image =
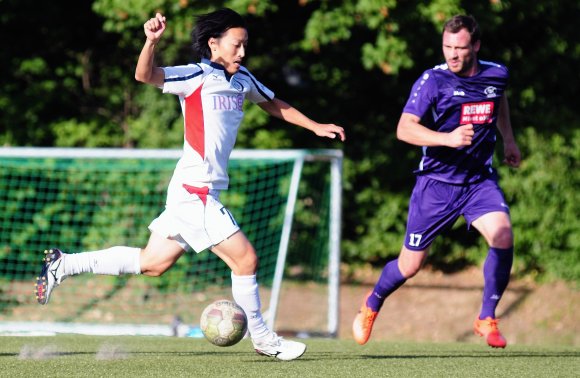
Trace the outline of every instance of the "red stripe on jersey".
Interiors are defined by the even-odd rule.
[[[204,121],[201,94],[203,84],[191,94],[185,100],[185,114],[184,118],[185,126],[185,138],[188,144],[204,159],[205,155]]]

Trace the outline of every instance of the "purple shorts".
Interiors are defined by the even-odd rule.
[[[423,176],[417,176],[417,180],[410,199],[406,233],[404,245],[410,250],[420,251],[428,248],[436,237],[455,223],[459,216],[463,215],[469,227],[474,220],[490,212],[504,212],[509,214],[509,210],[502,191],[498,185],[496,180],[491,178],[477,183],[465,185],[451,184],[439,181]]]

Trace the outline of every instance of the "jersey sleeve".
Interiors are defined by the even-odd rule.
[[[189,64],[189,65],[162,67],[164,71],[165,75],[164,83],[162,87],[163,92],[186,97],[190,95],[199,85],[202,79],[203,70],[198,64]]]
[[[431,70],[426,70],[414,84],[406,104],[404,107],[403,112],[412,114],[422,118],[427,114],[431,107],[435,105],[435,101],[438,90],[436,81]]]
[[[245,69],[240,69],[240,73],[246,78],[250,85],[250,90],[249,90],[246,98],[250,101],[254,103],[258,103],[273,100],[275,96],[274,92],[272,91],[257,80],[250,72]]]

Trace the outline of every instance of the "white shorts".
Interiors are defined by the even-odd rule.
[[[219,191],[211,191],[207,194],[205,205],[198,194],[191,194],[182,188],[177,196],[178,200],[167,204],[165,209],[149,226],[149,230],[167,238],[175,239],[186,251],[190,248],[198,253],[219,243],[237,232],[240,228],[232,215],[219,200]]]

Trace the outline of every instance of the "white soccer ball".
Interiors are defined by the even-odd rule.
[[[233,301],[222,299],[212,303],[205,308],[201,316],[200,323],[200,327],[206,339],[216,346],[231,346],[239,342],[245,335],[247,331],[247,318],[242,308]]]

